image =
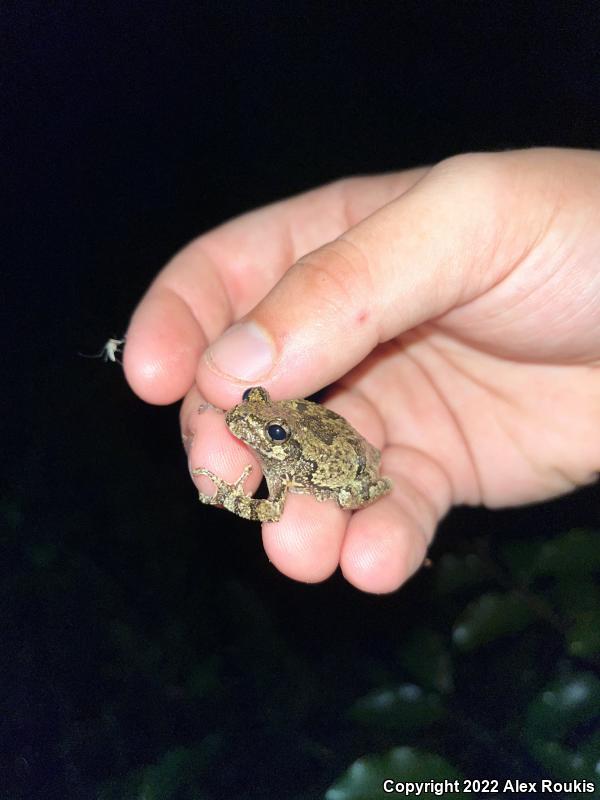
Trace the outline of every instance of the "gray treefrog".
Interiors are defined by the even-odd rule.
[[[248,465],[234,484],[229,484],[207,469],[199,468],[193,470],[191,474],[207,476],[217,488],[214,496],[199,494],[200,502],[221,506],[246,519],[275,522],[282,514],[287,492],[310,494],[320,501],[334,499],[343,509],[358,509],[375,501],[392,490],[392,481],[386,477],[379,477],[380,452],[363,438],[343,417],[317,403],[301,399],[272,402],[264,387],[253,387],[244,392],[242,402],[226,413],[225,421],[230,431],[254,451],[261,465],[269,491],[268,499],[255,499],[244,492],[244,483],[253,468]]]

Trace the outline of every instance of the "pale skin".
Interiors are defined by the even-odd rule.
[[[155,280],[133,315],[124,352],[125,374],[135,392],[150,403],[171,403],[183,397],[181,424],[191,469],[202,466],[234,484],[248,463],[255,467],[244,485],[252,492],[260,483],[260,470],[250,451],[230,434],[216,408],[232,408],[248,386],[263,385],[274,399],[300,398],[333,384],[327,403],[382,452],[382,472],[394,481],[393,493],[354,513],[304,495],[288,495],[281,520],[262,525],[264,547],[272,563],[289,577],[308,582],[324,580],[339,566],[352,585],[369,592],[390,592],[406,581],[422,564],[438,523],[454,504],[484,505],[491,508],[543,501],[595,481],[600,468],[600,155],[589,151],[539,149],[453,157],[431,168],[343,180],[241,216],[201,236],[174,257]],[[246,328],[220,338],[233,324],[250,321],[251,342],[240,338]],[[215,489],[207,477],[196,477],[197,488],[211,495]]]

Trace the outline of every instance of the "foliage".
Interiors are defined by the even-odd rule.
[[[600,696],[600,621],[598,532],[583,528],[556,535],[463,535],[437,548],[433,564],[393,597],[368,598],[335,579],[320,587],[297,586],[269,570],[248,528],[225,528],[230,516],[209,509],[200,532],[193,525],[196,508],[177,517],[157,504],[142,524],[126,510],[129,503],[139,510],[152,501],[130,490],[114,516],[96,526],[80,511],[61,514],[63,533],[57,537],[55,523],[44,527],[24,501],[3,500],[3,542],[12,567],[0,586],[11,657],[2,667],[6,712],[2,719],[4,786],[3,800],[67,798],[105,800],[215,800],[220,797],[361,800],[382,797],[382,780],[452,780],[459,777],[598,779]],[[218,531],[221,543],[206,551],[201,536]],[[91,505],[100,514],[102,500]]]
[[[351,715],[376,733],[385,745],[402,742],[436,743],[436,749],[462,768],[463,775],[481,775],[470,756],[476,752],[480,765],[486,763],[485,753],[494,753],[492,769],[484,773],[498,778],[539,777],[597,782],[600,750],[600,679],[598,675],[600,664],[600,610],[594,578],[600,567],[597,531],[577,529],[546,540],[513,540],[501,546],[493,559],[488,538],[480,537],[472,541],[477,553],[443,555],[433,572],[434,608],[427,625],[414,630],[397,658],[416,684],[397,684],[375,690],[356,701]],[[411,750],[410,764],[398,755],[409,751],[407,747],[361,758],[354,762],[326,794],[326,800],[368,800],[381,797],[383,780],[392,777],[405,781],[443,780],[453,776],[449,762],[422,750]],[[433,621],[446,622],[434,630],[428,626]],[[421,727],[421,736],[418,740],[413,733]]]

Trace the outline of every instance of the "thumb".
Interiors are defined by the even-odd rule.
[[[335,240],[300,259],[249,314],[222,334],[205,353],[196,378],[203,394],[226,405],[239,401],[240,387],[260,383],[280,397],[306,396],[339,378],[363,360],[380,343],[472,299],[500,280],[512,260],[503,257],[500,238],[515,244],[514,231],[508,231],[502,161],[515,154],[460,155],[439,164],[408,192],[375,212]]]

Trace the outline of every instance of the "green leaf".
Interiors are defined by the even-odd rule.
[[[99,800],[201,800],[204,796],[201,789],[205,774],[217,755],[221,745],[220,737],[215,734],[206,736],[197,746],[190,748],[177,747],[165,752],[156,763],[144,767],[119,780],[108,781],[102,788],[98,795]]]
[[[538,538],[527,538],[523,537],[518,539],[509,539],[502,543],[500,549],[500,557],[514,578],[520,585],[528,584],[532,576],[535,565],[539,557],[540,551],[545,543],[547,542]]]
[[[452,635],[453,643],[460,649],[464,651],[470,651],[504,636],[522,631],[537,618],[520,594],[513,592],[503,594],[490,592],[483,595],[468,606],[455,622]]]
[[[401,665],[411,677],[424,687],[444,693],[450,693],[453,689],[453,675],[451,655],[445,638],[435,630],[428,628],[417,628],[401,642],[398,658]]]
[[[440,788],[444,780],[456,781],[457,788],[462,778],[461,774],[448,762],[438,755],[408,747],[399,747],[383,754],[366,756],[355,761],[334,785],[327,790],[324,800],[378,800],[391,794],[384,791],[384,781],[390,781],[389,787],[395,783],[436,782]],[[435,785],[429,785],[433,791],[420,793],[419,798],[431,798],[441,796],[435,793]],[[464,792],[452,792],[452,798],[465,798]]]
[[[569,652],[573,656],[584,658],[600,654],[600,619],[596,611],[589,614],[582,614],[576,621],[567,634],[567,641]]]
[[[594,756],[590,754],[568,750],[556,742],[546,741],[537,741],[530,744],[530,753],[551,776],[559,780],[588,780],[595,783],[598,776],[597,767],[600,763],[597,750]]]
[[[600,729],[597,729],[590,737],[579,745],[579,752],[594,765],[594,767],[597,776],[600,775]]]
[[[573,573],[577,574],[590,573],[600,570],[600,532],[586,529],[573,529],[543,544],[536,561],[532,566],[532,573],[536,575],[559,575],[565,573]]]
[[[143,771],[143,775],[139,789],[139,797],[145,800],[166,800],[177,796],[183,789],[194,787],[197,781],[198,773],[202,771],[202,764],[195,768],[193,752],[184,748],[176,748],[165,753],[156,764],[146,767]]]
[[[472,553],[465,556],[459,556],[449,553],[443,555],[435,567],[435,587],[438,594],[452,594],[489,581],[490,577],[489,569],[478,555]]]
[[[395,688],[378,689],[361,698],[351,707],[350,714],[352,718],[364,724],[373,725],[380,729],[399,731],[413,731],[430,725],[443,717],[444,709],[439,696],[435,693],[423,691],[419,686],[407,683]]]
[[[567,573],[559,576],[554,594],[554,603],[559,607],[564,618],[567,629],[566,637],[569,653],[574,656],[585,658],[600,653],[600,589],[592,577],[584,575],[572,575]]]
[[[531,703],[528,708],[525,731],[526,737],[532,743],[549,740],[559,742],[578,725],[590,721],[600,715],[600,679],[592,672],[579,672],[553,681]]]

